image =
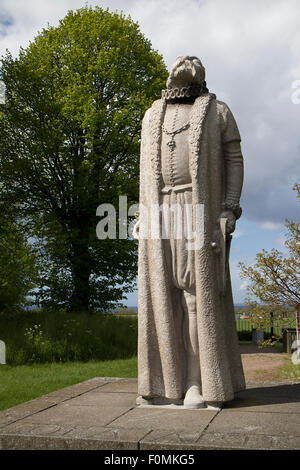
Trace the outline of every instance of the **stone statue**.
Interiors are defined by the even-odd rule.
[[[179,56],[172,67],[167,82],[167,89],[162,91],[162,98],[154,102],[145,114],[142,126],[140,170],[140,200],[139,217],[134,232],[139,241],[138,284],[138,317],[139,327],[138,350],[138,404],[146,405],[165,404],[183,404],[186,408],[221,407],[224,402],[233,400],[234,393],[245,388],[245,383],[238,343],[228,262],[231,235],[242,212],[239,203],[243,180],[243,159],[240,146],[240,134],[230,109],[206,88],[205,70],[200,60],[192,56]],[[155,208],[159,208],[159,215],[153,216]],[[166,208],[170,210],[168,216],[164,216]],[[179,211],[183,216],[177,217]]]

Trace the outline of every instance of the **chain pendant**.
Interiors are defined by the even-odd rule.
[[[167,144],[169,147],[171,151],[175,151],[174,150],[176,146],[176,144],[175,140],[171,139],[173,140],[168,141]]]

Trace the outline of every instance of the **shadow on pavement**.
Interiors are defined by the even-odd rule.
[[[226,403],[226,408],[239,408],[268,405],[276,405],[293,403],[296,408],[295,411],[300,413],[300,383],[293,384],[285,384],[273,386],[268,386],[249,388],[243,391],[237,393],[234,401]]]

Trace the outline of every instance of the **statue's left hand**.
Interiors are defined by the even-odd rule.
[[[232,234],[230,233],[234,232],[236,224],[236,218],[234,214],[231,210],[226,210],[221,213],[220,218],[227,218],[226,233],[228,234]]]

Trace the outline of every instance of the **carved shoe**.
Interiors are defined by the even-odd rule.
[[[206,401],[205,404],[208,409],[214,410],[218,410],[222,409],[223,405],[223,402],[215,401]]]
[[[138,396],[136,400],[136,404],[139,405],[147,406],[152,405],[153,405],[153,399],[147,397],[139,396]]]
[[[200,387],[197,385],[193,385],[188,388],[188,389],[185,395],[185,397],[183,403],[184,407],[192,409],[195,409],[204,408],[204,401],[200,391]]]

